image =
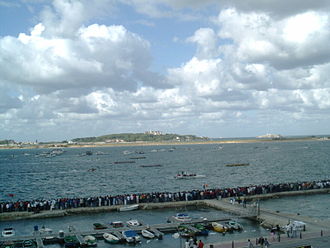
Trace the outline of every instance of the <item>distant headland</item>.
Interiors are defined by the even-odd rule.
[[[217,138],[201,137],[194,135],[165,134],[160,131],[147,131],[143,133],[128,133],[110,134],[93,137],[89,137],[75,138],[69,141],[65,140],[60,142],[55,142],[51,141],[47,142],[19,142],[12,140],[0,140],[0,148],[7,149],[28,148],[26,149],[35,148],[69,147],[88,147],[111,146],[136,146],[159,145],[171,145],[194,144],[205,144],[242,143],[248,143],[284,141],[296,141],[319,140],[330,140],[330,136],[317,136],[313,135],[309,136],[291,136],[287,137],[279,134],[271,134],[261,135],[254,138]]]

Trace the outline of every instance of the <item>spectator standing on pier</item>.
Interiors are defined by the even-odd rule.
[[[248,240],[248,248],[254,248],[254,246],[250,240],[249,238]]]
[[[268,248],[270,245],[269,241],[268,241],[266,237],[264,241],[265,248]]]

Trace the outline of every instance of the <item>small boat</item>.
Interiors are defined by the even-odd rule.
[[[93,225],[95,230],[103,229],[107,229],[108,227],[100,223],[94,223]]]
[[[42,226],[39,231],[41,234],[52,234],[53,230],[50,228],[48,228],[44,226]]]
[[[2,232],[2,236],[5,237],[11,237],[15,235],[15,229],[10,227],[8,228],[4,228]]]
[[[80,246],[80,244],[76,236],[74,235],[68,235],[70,236],[65,236],[64,239],[64,244],[65,248],[76,248]]]
[[[130,159],[146,159],[146,157],[145,156],[142,156],[138,157],[130,157]]]
[[[187,214],[182,213],[178,213],[174,216],[171,217],[176,221],[183,222],[187,221],[191,221],[192,218]]]
[[[148,165],[140,165],[140,167],[162,167],[162,165],[158,164],[152,164]]]
[[[251,164],[247,163],[236,163],[232,164],[226,164],[227,167],[233,167],[244,166],[248,166]]]
[[[197,234],[194,231],[190,230],[187,226],[181,225],[178,228],[178,232],[180,236],[186,238],[191,237],[193,237]]]
[[[196,173],[181,172],[174,176],[175,179],[191,179],[200,178],[204,178],[207,176],[203,175],[195,174]]]
[[[106,242],[114,244],[119,243],[120,239],[116,236],[110,233],[104,233],[103,235],[103,239],[104,238]]]
[[[119,208],[119,211],[123,212],[124,211],[129,211],[136,210],[140,207],[139,206],[138,204],[135,204],[131,205],[126,205],[122,207]]]
[[[145,238],[151,239],[155,238],[155,234],[150,231],[146,229],[143,229],[141,232],[142,236]]]
[[[36,248],[37,246],[35,241],[31,240],[24,240],[22,243],[23,248]]]
[[[227,228],[223,225],[219,223],[215,222],[212,222],[211,224],[214,230],[214,231],[218,232],[223,233],[227,231]]]
[[[136,219],[132,219],[126,222],[128,226],[140,226],[141,225]]]
[[[115,222],[111,222],[110,225],[114,228],[119,228],[124,227],[124,223],[121,221],[113,221]]]
[[[198,235],[204,236],[208,236],[209,232],[203,224],[199,223],[198,223],[193,226],[199,230]]]
[[[229,229],[236,230],[242,230],[243,228],[243,226],[239,223],[235,221],[232,220],[232,221],[225,222],[225,223],[228,227]]]
[[[97,246],[97,241],[95,237],[91,235],[88,235],[84,237],[84,241],[85,241],[87,247],[93,247]]]
[[[132,163],[136,163],[136,161],[132,160],[128,161],[117,161],[113,163],[116,164],[121,164]]]
[[[125,230],[127,231],[122,231],[122,234],[127,242],[130,243],[136,243],[141,241],[141,238],[140,237],[135,231],[131,230]]]

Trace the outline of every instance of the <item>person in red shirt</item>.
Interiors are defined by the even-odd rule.
[[[204,246],[204,244],[200,239],[198,243],[198,248],[203,248]]]

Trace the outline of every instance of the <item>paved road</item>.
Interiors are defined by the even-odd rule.
[[[292,238],[287,238],[285,234],[281,235],[280,243],[278,240],[273,241],[271,237],[267,237],[271,244],[269,248],[294,248],[305,245],[312,245],[313,248],[330,248],[330,232],[328,231],[322,233],[322,237],[321,233],[309,232],[303,232],[302,237]],[[204,247],[211,248],[213,244],[213,248],[247,248],[247,240],[238,240],[234,241],[234,245],[232,242],[224,243],[208,244]],[[255,247],[261,247],[255,245],[256,237],[250,239],[253,242]]]

